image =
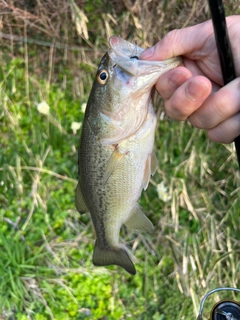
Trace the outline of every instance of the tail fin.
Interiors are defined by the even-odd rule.
[[[112,247],[103,248],[99,246],[98,240],[96,240],[95,245],[93,256],[93,264],[96,266],[101,266],[116,265],[120,266],[126,270],[128,272],[133,275],[137,274],[136,273],[136,270],[134,265],[130,257],[130,253],[129,253],[127,248],[122,245],[117,248],[110,248]]]

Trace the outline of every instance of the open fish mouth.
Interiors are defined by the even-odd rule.
[[[135,76],[140,76],[144,74],[149,74],[156,73],[160,74],[181,64],[182,61],[180,57],[176,57],[172,58],[162,61],[153,61],[141,60],[139,59],[140,55],[144,50],[144,49],[121,38],[122,37],[112,36],[109,40],[110,47],[109,54],[112,61],[119,66],[119,67],[130,75]]]

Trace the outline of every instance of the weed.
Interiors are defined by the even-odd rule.
[[[207,2],[189,1],[136,1],[133,7],[129,1],[41,1],[13,1],[2,1],[1,48],[0,56],[3,63],[0,67],[0,187],[0,314],[7,319],[163,319],[192,319],[197,314],[201,297],[208,291],[218,286],[240,287],[239,239],[240,230],[239,209],[240,205],[238,168],[233,145],[217,145],[208,140],[204,131],[194,129],[187,121],[179,124],[168,119],[162,107],[162,101],[156,100],[159,125],[156,134],[156,153],[159,160],[159,168],[148,189],[141,197],[140,203],[153,222],[156,231],[151,235],[129,233],[124,237],[138,259],[136,276],[131,277],[116,267],[102,268],[93,268],[91,260],[94,242],[89,217],[85,215],[79,216],[75,209],[74,197],[77,175],[77,149],[80,129],[88,96],[97,65],[107,46],[108,37],[114,33],[145,47],[152,45],[169,30],[195,24],[209,18]],[[225,4],[227,13],[240,13],[239,1],[230,1]],[[220,295],[210,301],[207,310],[212,306]]]

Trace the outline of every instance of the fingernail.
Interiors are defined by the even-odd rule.
[[[153,54],[155,50],[155,49],[154,45],[153,47],[151,47],[142,52],[141,56],[140,56],[142,60],[147,59],[151,57],[152,57]]]
[[[206,88],[202,83],[195,81],[191,81],[186,89],[186,93],[189,98],[193,101],[199,100],[200,99],[204,96],[206,92]]]

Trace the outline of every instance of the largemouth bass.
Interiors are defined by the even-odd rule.
[[[123,223],[129,229],[134,229],[142,231],[151,231],[153,226],[140,207],[137,202],[140,197],[142,190],[147,188],[151,175],[155,173],[157,166],[157,161],[153,152],[156,117],[153,107],[151,95],[152,88],[161,74],[174,67],[178,66],[181,62],[181,58],[174,58],[160,62],[138,60],[143,49],[118,37],[114,36],[109,39],[110,48],[103,57],[98,68],[95,80],[88,101],[82,128],[79,152],[79,182],[76,189],[75,199],[77,210],[81,213],[90,212],[96,235],[96,239],[93,257],[93,264],[97,266],[117,265],[122,267],[131,274],[136,274],[135,266],[132,261],[132,255],[127,247],[119,242],[119,233]]]

